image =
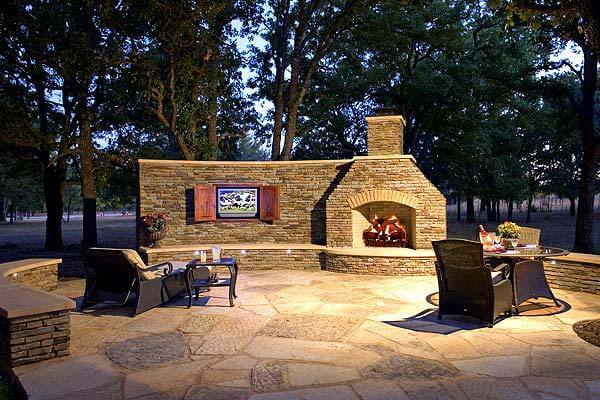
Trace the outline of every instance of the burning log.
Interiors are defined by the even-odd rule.
[[[401,223],[395,215],[393,215],[388,218],[381,218],[375,215],[368,228],[363,231],[363,239],[366,246],[381,247],[408,247],[408,235],[406,227]]]

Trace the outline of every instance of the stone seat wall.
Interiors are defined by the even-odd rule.
[[[68,298],[46,291],[55,289],[57,285],[57,271],[62,259],[28,259],[0,264],[0,362],[13,367],[55,357],[67,355],[69,351],[70,335],[70,310],[75,307],[75,302]]]

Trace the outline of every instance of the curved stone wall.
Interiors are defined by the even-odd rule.
[[[434,258],[425,256],[419,257],[396,257],[346,254],[331,252],[333,253],[325,252],[325,264],[324,269],[328,271],[343,273],[371,275],[435,275]]]

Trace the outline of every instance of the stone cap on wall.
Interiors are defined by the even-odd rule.
[[[320,164],[337,164],[341,165],[357,161],[372,161],[398,159],[405,159],[410,160],[416,164],[416,160],[412,155],[406,154],[398,154],[394,155],[378,155],[356,156],[351,159],[321,160],[302,160],[280,161],[201,161],[179,160],[144,159],[138,159],[138,164],[172,165],[191,164],[201,166],[233,166],[244,167],[265,166],[276,167],[284,165]]]
[[[0,264],[0,316],[8,319],[75,308],[76,304],[72,299],[52,293],[22,285],[7,279],[10,275],[24,271],[52,265],[56,265],[61,263],[63,259],[27,259]]]
[[[582,264],[592,266],[600,266],[600,255],[589,254],[581,253],[569,253],[568,255],[556,257],[552,257],[545,259],[547,260],[554,261],[562,263],[571,263]]]

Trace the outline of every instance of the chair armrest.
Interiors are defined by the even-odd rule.
[[[491,269],[494,271],[498,271],[502,272],[504,279],[508,279],[508,278],[510,274],[510,266],[506,263],[502,263]]]
[[[148,269],[155,269],[164,266],[165,266],[168,268],[164,268],[163,273],[166,275],[171,274],[173,271],[173,266],[171,262],[163,262],[148,266]]]

